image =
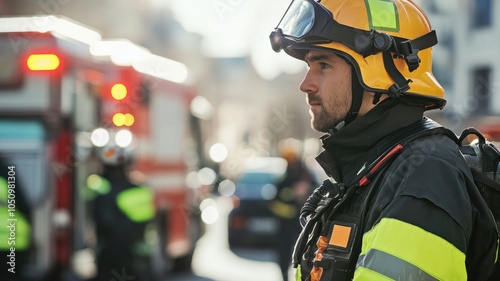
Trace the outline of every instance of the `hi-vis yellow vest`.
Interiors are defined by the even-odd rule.
[[[147,222],[154,218],[156,212],[155,210],[153,193],[150,188],[142,186],[139,186],[121,191],[117,196],[116,201],[118,207],[132,222]],[[107,194],[111,189],[111,184],[105,178],[95,175],[91,175],[87,180],[87,186],[96,193],[101,194]],[[96,195],[90,195],[91,199]]]
[[[0,251],[10,251],[11,247],[17,250],[25,250],[29,247],[30,243],[31,228],[29,223],[24,214],[22,214],[19,210],[15,208],[15,197],[9,198],[7,181],[2,177],[0,177]]]
[[[139,186],[129,189],[125,190],[119,193],[117,197],[117,203],[120,210],[126,214],[129,219],[135,222],[146,222],[151,220],[155,215],[155,211],[153,194],[149,188]]]

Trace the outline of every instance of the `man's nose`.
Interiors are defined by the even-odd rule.
[[[316,93],[317,91],[317,87],[313,76],[309,70],[305,75],[303,80],[300,85],[300,90],[305,93]]]

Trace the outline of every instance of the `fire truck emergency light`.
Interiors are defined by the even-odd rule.
[[[129,113],[116,113],[115,115],[114,113],[112,120],[114,125],[119,127],[124,126],[125,126],[129,127],[133,125],[135,121],[135,119],[133,115]]]
[[[127,95],[127,88],[123,84],[117,83],[119,84],[114,84],[111,89],[111,93],[112,97],[116,100],[123,100]]]
[[[57,69],[60,65],[60,60],[58,56],[54,54],[31,54],[27,59],[26,63],[29,70],[34,71],[52,71]]]

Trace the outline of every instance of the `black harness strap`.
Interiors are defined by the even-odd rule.
[[[394,98],[401,96],[405,92],[409,90],[409,83],[412,82],[410,79],[406,80],[405,78],[396,67],[394,63],[394,59],[392,53],[396,53],[396,58],[404,58],[408,67],[410,72],[411,72],[418,68],[420,63],[420,59],[418,56],[419,51],[433,46],[438,43],[436,33],[434,30],[413,40],[410,40],[397,37],[392,37],[393,43],[390,49],[383,52],[383,59],[385,68],[390,77],[394,80],[395,84],[389,87],[390,95]]]
[[[351,107],[345,119],[345,125],[347,125],[356,119],[362,104],[364,90],[360,83],[359,79],[354,66],[351,67],[351,72],[352,98]]]
[[[400,72],[396,67],[394,63],[394,60],[390,51],[384,51],[383,54],[383,59],[385,68],[390,77],[394,80],[395,83],[389,87],[389,95],[393,98],[397,98],[403,95],[403,93],[409,90],[409,83],[412,82],[409,78],[408,81]]]
[[[390,50],[398,54],[404,55],[408,55],[412,53],[411,49],[422,50],[431,47],[437,44],[438,42],[437,36],[435,30],[432,31],[412,40],[407,39],[398,37],[393,37],[394,42],[393,46]]]

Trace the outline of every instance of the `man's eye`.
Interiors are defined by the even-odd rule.
[[[328,68],[331,66],[327,63],[321,62],[319,64],[322,69]]]

